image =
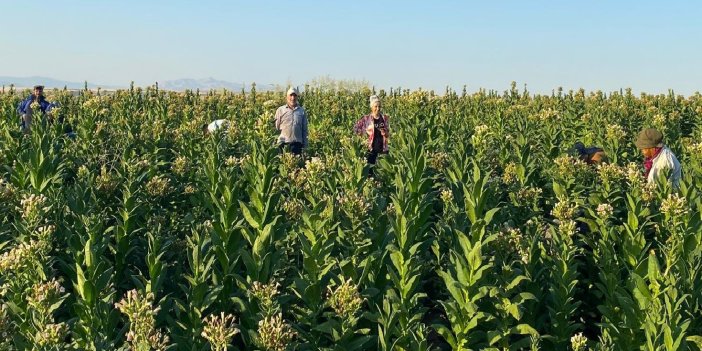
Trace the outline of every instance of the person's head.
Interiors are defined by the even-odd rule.
[[[43,95],[44,86],[40,85],[35,85],[33,90],[33,94],[35,97],[39,97]]]
[[[295,88],[294,87],[290,87],[287,92],[286,95],[286,101],[288,106],[293,107],[297,106],[298,102],[299,91]]]
[[[646,128],[641,131],[638,135],[635,145],[640,149],[645,157],[650,158],[654,156],[657,148],[663,147],[663,137],[662,133],[655,129],[651,128]]]
[[[588,164],[593,165],[597,165],[608,161],[607,157],[603,150],[599,149],[593,153],[587,154],[585,161]]]
[[[373,115],[377,115],[381,113],[382,108],[382,104],[380,98],[376,95],[372,95],[369,100],[370,101],[370,105],[371,111]]]
[[[581,142],[577,142],[570,151],[572,155],[578,157],[582,161],[590,165],[597,165],[608,161],[607,157],[603,149],[596,147],[587,147]]]

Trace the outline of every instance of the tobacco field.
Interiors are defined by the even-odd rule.
[[[301,158],[279,152],[273,120],[275,109],[286,102],[283,92],[167,92],[154,87],[119,90],[115,92],[47,90],[47,99],[59,104],[50,114],[64,118],[64,123],[35,123],[30,134],[20,133],[16,107],[30,92],[4,88],[0,100],[0,350],[667,350],[701,350],[702,338],[702,95],[613,93],[557,90],[548,95],[536,95],[513,87],[505,91],[427,91],[391,90],[331,91],[306,88],[300,100],[309,117],[309,145]],[[678,190],[664,181],[649,186],[643,176],[643,157],[633,144],[639,130],[655,126],[682,164],[683,176]],[[381,157],[370,178],[364,156],[368,139],[352,134],[353,122],[369,112],[368,96],[378,94],[390,119],[390,153]],[[610,162],[589,166],[568,153],[575,141],[604,148]],[[208,136],[202,132],[202,124],[226,118],[232,127]],[[65,136],[66,123],[77,133],[74,139]]]

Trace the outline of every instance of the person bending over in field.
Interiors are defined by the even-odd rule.
[[[572,149],[574,154],[582,161],[589,165],[597,165],[608,161],[605,153],[603,149],[598,147],[588,147],[586,148],[582,142],[576,142]]]
[[[646,128],[640,132],[636,141],[635,145],[641,150],[644,157],[644,165],[645,175],[649,184],[654,183],[659,176],[665,171],[669,172],[668,179],[672,184],[674,188],[678,188],[681,175],[681,166],[678,160],[671,150],[663,144],[663,137],[662,133],[655,129],[651,128]]]
[[[229,121],[228,121],[224,119],[218,119],[208,124],[203,124],[202,127],[203,133],[204,135],[208,135],[212,134],[221,129],[226,130],[229,126],[230,125]]]
[[[378,96],[372,95],[370,98],[370,105],[371,113],[360,118],[355,124],[353,130],[358,135],[367,135],[368,139],[368,151],[366,154],[367,163],[371,165],[369,175],[373,175],[373,166],[376,163],[378,155],[388,153],[389,129],[389,116],[382,113],[382,103]]]
[[[30,95],[18,105],[17,111],[21,118],[21,131],[25,133],[29,133],[32,125],[34,114],[40,113],[42,117],[51,111],[55,104],[49,103],[43,94],[44,86],[40,85],[35,85],[33,91],[34,92]]]
[[[279,148],[283,151],[289,151],[296,155],[301,155],[303,148],[307,146],[308,142],[308,122],[306,112],[303,107],[299,105],[298,99],[299,93],[296,88],[291,87],[286,94],[286,104],[277,109],[275,115],[275,128],[280,131],[280,135],[278,139]]]

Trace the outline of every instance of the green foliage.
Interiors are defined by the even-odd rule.
[[[37,116],[29,134],[19,132],[15,107],[22,97],[13,89],[0,94],[0,340],[1,350],[124,350],[128,349],[209,350],[697,350],[702,349],[702,119],[702,97],[578,91],[536,95],[516,90],[443,93],[397,89],[375,91],[363,82],[330,82],[322,77],[306,88],[300,98],[309,116],[309,146],[300,158],[279,151],[272,119],[275,109],[285,102],[282,92],[168,92],[152,87],[115,91],[48,91],[49,100],[60,102],[64,125],[49,116]],[[651,126],[658,127],[684,167],[678,189],[665,180],[649,185],[642,175],[642,156],[633,143],[638,130]],[[377,93],[390,120],[390,151],[371,168],[364,160],[368,139],[351,134],[354,121],[368,112],[368,96]],[[604,148],[610,164],[590,166],[567,154],[575,141]],[[215,119],[228,119],[230,128],[204,135],[201,126]],[[63,133],[68,123],[77,132],[74,140]]]

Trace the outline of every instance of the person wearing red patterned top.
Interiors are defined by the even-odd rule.
[[[372,95],[370,98],[370,103],[371,113],[360,118],[355,124],[353,130],[357,135],[367,135],[368,139],[368,151],[366,155],[367,162],[373,166],[376,162],[379,154],[385,154],[388,152],[389,128],[389,116],[382,113],[382,104],[378,96]]]

